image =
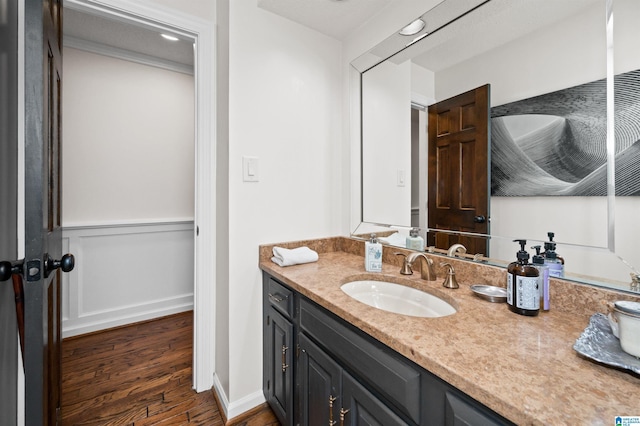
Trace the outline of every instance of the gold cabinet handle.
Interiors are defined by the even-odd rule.
[[[340,426],[344,426],[345,416],[350,410],[351,409],[347,409],[341,408],[340,411]]]
[[[283,345],[282,348],[282,372],[285,373],[287,368],[289,367],[286,363],[286,352],[289,348],[287,346]]]
[[[337,421],[334,421],[333,418],[333,403],[336,401],[337,397],[333,397],[332,395],[329,395],[329,426],[333,426],[336,425]]]

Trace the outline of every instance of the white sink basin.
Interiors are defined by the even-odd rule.
[[[362,280],[360,281],[352,281],[341,286],[342,291],[351,297],[370,306],[383,310],[405,315],[419,317],[441,317],[451,315],[455,313],[456,309],[448,303],[434,295],[406,286],[382,281]]]

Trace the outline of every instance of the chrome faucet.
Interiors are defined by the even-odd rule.
[[[467,250],[465,246],[461,244],[458,243],[451,245],[447,252],[448,257],[456,257],[457,254],[465,254]]]
[[[424,253],[418,252],[411,252],[408,256],[403,253],[394,253],[397,255],[401,255],[405,257],[400,273],[403,275],[413,275],[413,265],[418,258],[422,258],[423,262],[421,266],[421,278],[425,280],[431,281],[435,281],[437,277],[433,265],[433,261],[427,257]]]

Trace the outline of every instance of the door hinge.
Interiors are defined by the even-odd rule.
[[[267,316],[266,321],[267,319],[266,324],[268,327],[270,324],[270,316]]]
[[[268,380],[267,383],[267,390],[270,390],[270,380]]]
[[[296,359],[298,359],[300,354],[300,346],[298,343],[296,346]]]

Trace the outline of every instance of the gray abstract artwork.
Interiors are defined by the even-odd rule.
[[[606,81],[604,79],[491,108],[491,192],[493,196],[607,196]],[[615,111],[615,178],[616,195],[623,196],[640,195],[640,69],[615,76],[614,81]]]

